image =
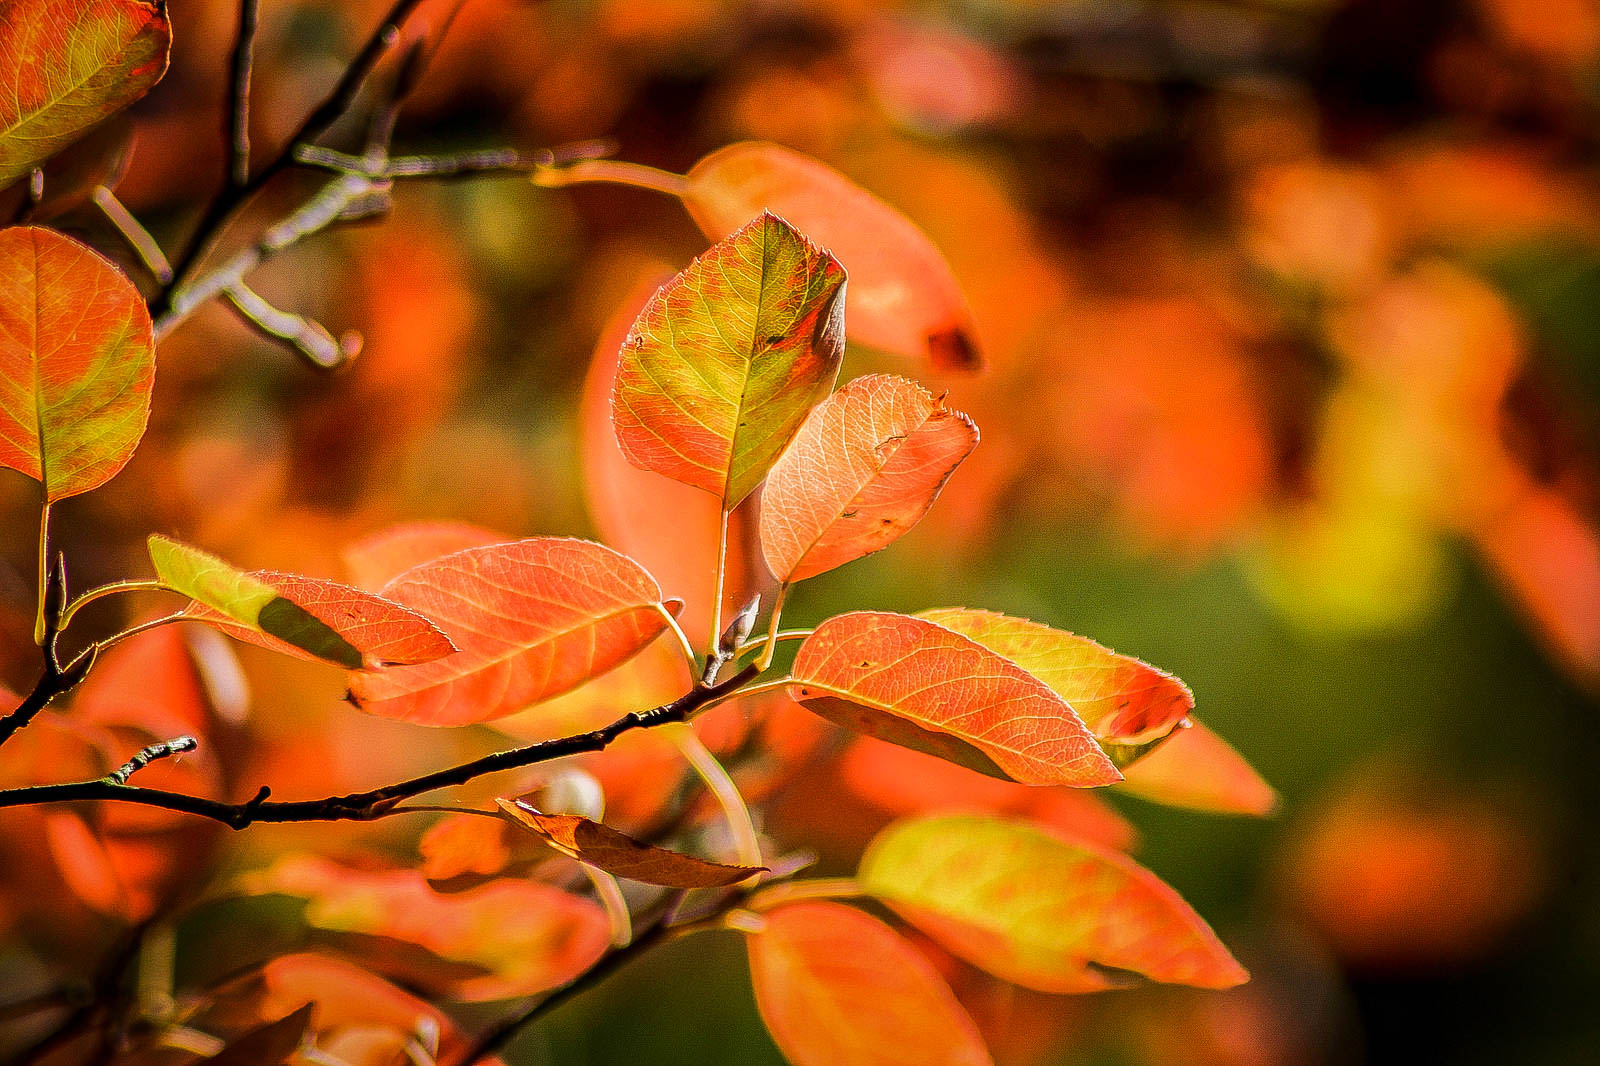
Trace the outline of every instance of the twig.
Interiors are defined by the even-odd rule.
[[[172,268],[158,242],[106,186],[98,185],[92,191],[91,198],[157,283],[164,285],[172,279]]]
[[[268,335],[284,341],[303,355],[318,368],[331,369],[340,366],[359,353],[362,346],[361,334],[349,329],[337,340],[324,325],[301,315],[278,309],[241,281],[228,286],[223,293],[229,305],[249,323]]]
[[[0,790],[0,808],[85,800],[111,800],[161,808],[208,818],[238,830],[257,823],[357,820],[371,820],[410,810],[397,806],[400,801],[442,788],[461,784],[491,773],[602,750],[630,730],[686,720],[697,711],[725,697],[756,675],[753,664],[712,687],[695,687],[676,700],[647,711],[632,712],[599,729],[590,732],[511,749],[371,791],[306,801],[270,801],[270,789],[264,787],[250,802],[230,803],[168,791],[114,783],[106,779]],[[0,729],[18,714],[0,721]],[[79,659],[69,669],[78,668]]]
[[[150,745],[142,749],[117,770],[107,775],[103,780],[115,785],[125,785],[132,775],[153,762],[197,749],[198,743],[194,737],[185,735],[163,742]]]
[[[541,167],[552,165],[554,155],[548,151],[525,153],[510,149],[494,149],[445,154],[393,156],[384,159],[376,167],[368,158],[313,145],[296,148],[294,160],[297,165],[344,174],[359,174],[371,178],[399,179],[471,176],[489,173],[529,173]]]
[[[258,0],[240,0],[237,35],[230,59],[230,79],[225,134],[229,148],[228,170],[226,176],[227,187],[242,189],[250,182],[250,148],[249,121],[254,39],[257,26]]]

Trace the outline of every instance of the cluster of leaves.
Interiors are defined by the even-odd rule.
[[[34,224],[0,232],[0,462],[42,486],[36,635],[42,676],[0,723],[0,741],[36,747],[0,807],[100,802],[47,823],[53,854],[95,856],[61,872],[85,898],[140,921],[155,913],[172,858],[128,840],[192,815],[238,829],[260,822],[365,821],[408,812],[449,813],[423,840],[424,869],[357,869],[316,856],[287,857],[234,888],[309,899],[307,918],[348,951],[381,937],[446,966],[408,975],[440,1000],[534,999],[503,1026],[471,1041],[437,1007],[326,953],[284,955],[178,1003],[137,1004],[136,1025],[101,1002],[59,1032],[52,1054],[189,1055],[188,1062],[473,1061],[489,1055],[521,1025],[650,944],[714,928],[745,933],[758,1006],[780,1048],[798,1064],[989,1061],[983,1039],[934,959],[958,958],[1025,989],[1083,994],[1145,979],[1226,988],[1247,976],[1202,919],[1162,882],[1114,848],[1039,818],[1019,793],[1123,784],[1188,805],[1261,812],[1272,795],[1227,745],[1193,721],[1190,690],[1163,671],[1052,626],[970,608],[842,613],[809,630],[779,628],[790,587],[888,546],[919,522],[979,439],[973,422],[911,379],[874,373],[839,384],[848,320],[873,346],[951,369],[979,363],[964,299],[934,245],[900,214],[818,162],[769,144],[739,144],[715,153],[672,186],[714,244],[648,299],[618,345],[603,346],[607,428],[626,462],[710,501],[716,547],[699,589],[667,589],[636,560],[591,540],[523,538],[439,522],[389,529],[350,548],[352,584],[275,571],[248,571],[161,534],[147,542],[153,574],[69,593],[66,560],[50,536],[53,505],[103,485],[130,462],[150,415],[157,317],[192,305],[207,289],[164,288],[148,301],[116,266],[76,239]],[[345,669],[350,702],[369,714],[430,726],[469,726],[528,712],[541,740],[384,787],[320,800],[227,802],[204,795],[217,781],[185,771],[207,716],[190,714],[196,683],[162,724],[118,718],[118,693],[140,683],[134,651],[195,667],[163,627],[193,621],[240,640]],[[163,13],[146,3],[50,1],[41,18],[0,20],[0,48],[33,74],[0,116],[0,181],[27,181],[32,207],[44,205],[49,157],[158,79],[170,37]],[[800,877],[810,860],[763,840],[748,808],[792,780],[831,727],[956,765],[940,799],[893,800],[909,814],[873,838],[851,879]],[[439,808],[406,801],[499,772],[595,754],[643,732],[664,734],[714,798],[717,815],[671,798],[602,822],[630,786],[601,787],[601,761],[524,778],[480,807]],[[80,608],[134,591],[178,594],[186,605],[64,652]],[[661,184],[660,173],[591,158],[533,170],[542,184],[608,179]],[[749,717],[718,744],[685,724],[727,703]],[[618,693],[663,692],[616,718]],[[242,275],[217,285],[245,309]],[[898,924],[841,901],[874,899]],[[796,706],[830,726],[788,726]],[[691,605],[708,613],[704,629],[679,622]],[[76,688],[69,713],[45,709]],[[707,745],[738,759],[732,776]]]

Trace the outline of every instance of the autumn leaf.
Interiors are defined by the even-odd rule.
[[[293,895],[310,901],[305,920],[314,927],[339,933],[385,936],[418,945],[444,959],[478,966],[489,972],[452,981],[454,995],[469,1002],[532,994],[562,984],[588,969],[603,952],[609,938],[606,919],[597,905],[544,883],[524,878],[501,878],[457,893],[441,894],[428,885],[420,870],[355,870],[315,856],[286,856],[267,870],[248,876],[240,885],[245,891]]]
[[[192,597],[199,604],[246,630],[267,635],[319,658],[355,669],[363,664],[362,652],[322,619],[282,595],[277,588],[261,578],[238,569],[210,554],[159,535],[148,537],[148,551],[160,581],[169,588]],[[195,620],[208,621],[207,612],[196,611]]]
[[[375,591],[406,570],[467,548],[507,542],[518,539],[467,523],[450,521],[419,521],[402,523],[386,528],[346,546],[341,554],[346,570],[358,587]]]
[[[154,373],[154,346],[151,322],[137,289],[111,263],[72,239],[42,228],[26,227],[0,231],[0,463],[43,483],[48,500],[54,501],[94,489],[109,480],[129,461],[146,428]]]
[[[497,805],[507,817],[563,854],[613,875],[649,884],[681,888],[700,888],[730,885],[746,879],[767,868],[721,864],[645,844],[593,820],[575,815],[545,814],[505,799],[496,799]]]
[[[0,0],[0,69],[7,71],[7,90],[0,94],[0,188],[8,185],[72,141],[82,131],[145,94],[165,73],[170,45],[170,26],[162,4],[149,0]]]
[[[954,953],[1016,984],[1048,992],[1086,992],[1113,986],[1113,981],[1095,966],[1134,972],[1158,981],[1212,988],[1233,987],[1249,978],[1200,917],[1169,886],[1121,854],[1053,834],[1027,824],[987,816],[961,814],[918,818],[895,823],[878,836],[862,858],[858,876],[861,886]]]
[[[716,245],[655,294],[643,309],[622,348],[612,400],[613,419],[621,449],[633,464],[709,491],[730,511],[757,486],[812,406],[832,389],[843,353],[845,272],[829,255],[780,218],[764,213]]]
[[[683,202],[706,236],[719,241],[760,211],[772,211],[786,218],[834,253],[851,278],[850,331],[855,341],[896,354],[927,359],[939,370],[974,370],[981,365],[971,312],[947,261],[926,234],[901,213],[832,168],[792,150],[767,142],[740,142],[721,149],[698,162],[689,172]]]
[[[792,667],[791,696],[812,711],[849,729],[941,757],[978,771],[1028,784],[1104,785],[1119,780],[1121,776],[1073,709],[1051,690],[1016,664],[962,635],[923,619],[883,612],[855,612],[828,619],[804,641]]]
[[[802,902],[776,908],[762,916],[762,927],[747,940],[752,984],[761,1017],[784,1055],[797,1066],[984,1066],[992,1062],[975,1024],[927,958],[886,924],[850,907],[828,902]]]
[[[1137,659],[1118,654],[1092,640],[1031,621],[984,610],[961,608],[922,610],[917,615],[964,635],[1012,661],[1046,684],[1078,714],[1121,768],[1138,759],[1153,743],[1168,735],[1193,709],[1194,696],[1182,681]]]
[[[884,548],[908,531],[926,513],[954,469],[975,448],[979,434],[972,421],[912,381],[888,375],[871,375],[851,381],[812,410],[791,443],[775,463],[762,494],[761,541],[767,564],[782,582],[799,581]]]
[[[262,569],[249,574],[325,625],[360,653],[363,664],[372,667],[418,664],[436,660],[456,652],[456,647],[431,621],[416,612],[375,595],[333,581]],[[192,605],[186,614],[238,639],[300,658],[319,658],[270,633],[235,624],[202,604]]]
[[[560,538],[534,538],[466,549],[409,569],[381,588],[382,596],[411,608],[437,623],[460,651],[429,663],[351,674],[351,697],[362,709],[381,716],[434,725],[459,725],[495,719],[566,691],[630,658],[667,628],[660,588],[652,577],[629,558],[594,542]]]
[[[1128,768],[1119,789],[1153,802],[1216,813],[1263,815],[1271,813],[1278,805],[1277,793],[1226,740],[1192,718],[1187,728],[1179,729]]]

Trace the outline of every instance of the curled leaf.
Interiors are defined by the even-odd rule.
[[[852,380],[816,407],[773,467],[761,498],[761,542],[768,566],[783,581],[800,581],[888,546],[921,520],[954,470],[976,446],[978,434],[973,422],[912,381],[888,375],[872,375]]]
[[[1278,794],[1228,742],[1201,723],[1190,720],[1188,728],[1179,729],[1128,768],[1120,789],[1152,802],[1217,813],[1259,815],[1270,814],[1278,805]]]
[[[791,696],[807,708],[847,728],[940,757],[984,773],[1030,784],[1103,785],[1119,780],[1121,776],[1073,709],[1047,686],[1014,663],[969,638],[924,619],[882,612],[853,612],[824,621],[803,643],[792,668]]]
[[[645,844],[600,823],[580,816],[545,814],[505,799],[497,799],[496,803],[507,817],[565,855],[616,876],[649,884],[681,888],[703,888],[734,884],[766,869],[717,863]]]

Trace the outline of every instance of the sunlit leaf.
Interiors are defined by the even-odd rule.
[[[351,698],[370,713],[426,724],[459,725],[501,717],[572,688],[632,656],[667,628],[656,581],[633,561],[601,545],[576,539],[533,538],[463,550],[410,569],[382,587],[381,595],[416,610],[438,624],[460,650],[434,662],[351,674]]]
[[[162,583],[220,614],[224,619],[255,632],[265,634],[319,658],[352,668],[362,666],[362,652],[325,621],[286,597],[268,581],[236,568],[210,554],[159,535],[148,537],[149,556]],[[208,620],[204,612],[195,614],[196,620]]]
[[[983,1066],[992,1062],[977,1028],[928,959],[886,924],[850,907],[828,902],[803,902],[777,908],[763,916],[764,926],[747,939],[752,983],[759,1012],[780,1049],[795,1066]]]
[[[170,28],[163,5],[153,0],[0,0],[0,68],[7,72],[6,91],[0,94],[0,187],[6,186],[65,146],[82,131],[145,94],[165,73],[170,45]]]
[[[468,548],[511,541],[517,539],[466,523],[447,521],[418,521],[398,524],[379,531],[345,547],[341,554],[347,570],[358,588],[377,590],[394,578],[413,567]]]
[[[1014,983],[1048,992],[1083,992],[1109,987],[1113,982],[1094,966],[1134,972],[1155,980],[1214,988],[1233,987],[1249,978],[1200,917],[1168,886],[1121,854],[1057,836],[1027,824],[980,815],[946,815],[900,821],[881,833],[863,857],[858,876],[863,887],[954,953]]]
[[[904,215],[835,170],[807,156],[772,143],[744,142],[725,147],[704,158],[690,170],[684,204],[710,239],[721,239],[760,211],[769,210],[784,217],[834,253],[850,275],[850,331],[854,340],[893,353],[929,359],[937,369],[976,369],[981,361],[966,300],[946,261],[930,239]]]
[[[544,814],[504,799],[497,799],[497,804],[505,815],[565,855],[614,875],[645,883],[680,888],[697,888],[729,885],[745,879],[766,868],[720,864],[645,844],[593,820],[575,815]]]
[[[25,226],[0,231],[0,463],[43,483],[48,499],[57,500],[94,489],[113,477],[129,461],[146,428],[154,373],[152,324],[137,289],[112,264],[78,242],[48,230]]]
[[[1089,639],[1031,621],[977,609],[947,608],[922,611],[917,615],[962,634],[1012,661],[1045,683],[1071,707],[1123,766],[1142,753],[1143,747],[1169,734],[1194,707],[1193,695],[1182,681],[1137,659],[1118,654]]]
[[[757,486],[812,406],[833,388],[843,350],[845,273],[833,258],[777,216],[764,213],[718,244],[655,294],[639,316],[622,349],[613,397],[613,417],[620,446],[632,463],[709,491],[731,509]]]
[[[443,894],[430,887],[419,870],[358,870],[312,856],[289,856],[245,881],[247,891],[284,893],[310,900],[305,919],[316,928],[337,932],[385,936],[421,946],[443,959],[472,964],[490,972],[453,981],[453,995],[471,1001],[530,994],[559,985],[588,969],[604,950],[610,936],[606,920],[597,905],[544,883],[520,878],[503,878],[457,893]]]
[[[761,539],[767,563],[780,580],[799,581],[888,546],[915,525],[930,507],[953,470],[974,449],[979,435],[971,420],[913,382],[886,374],[854,379],[815,408],[772,469],[762,494]]]
[[[1168,805],[1221,813],[1265,815],[1277,808],[1278,794],[1228,742],[1192,718],[1188,728],[1180,729],[1126,769],[1121,789],[1145,799]]]
[[[1073,709],[1041,682],[1015,664],[962,635],[923,619],[882,612],[854,612],[827,620],[805,640],[793,664],[790,695],[811,710],[847,728],[950,760],[981,772],[1030,784],[1105,785],[1121,776]]]

